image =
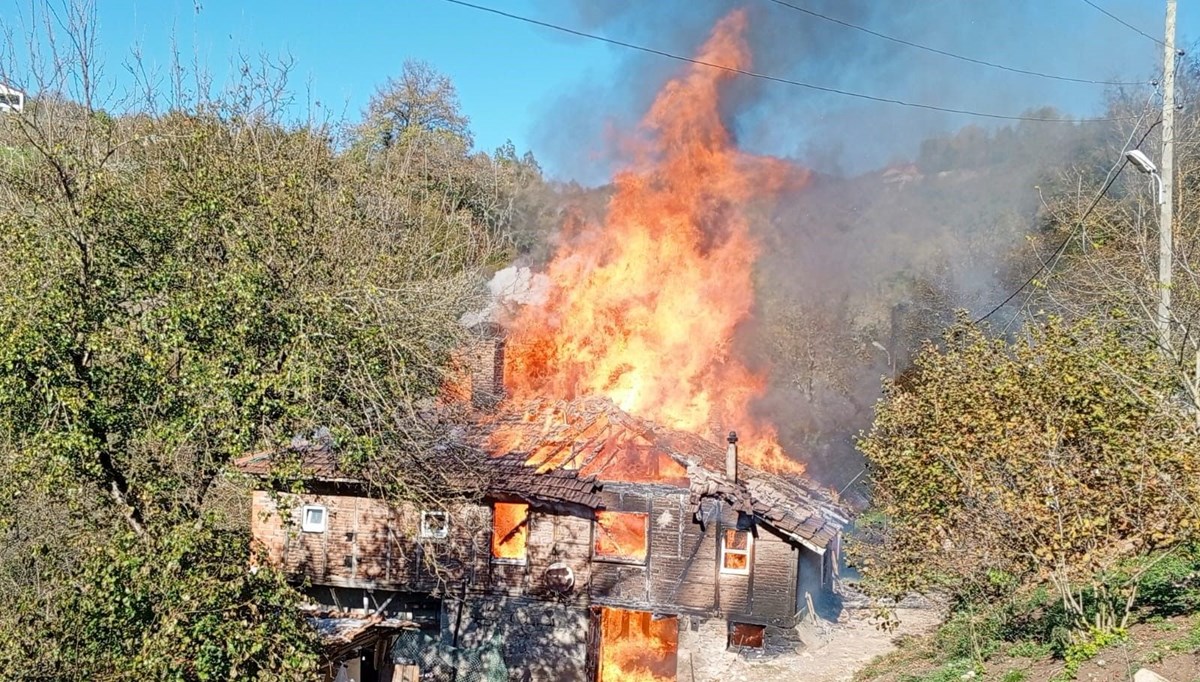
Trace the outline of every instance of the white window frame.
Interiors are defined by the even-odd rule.
[[[450,519],[447,511],[439,510],[421,510],[420,530],[419,533],[421,538],[426,539],[444,539],[448,537],[450,526]],[[440,528],[430,526],[429,520],[435,518],[441,518]]]
[[[750,575],[753,557],[754,535],[750,530],[741,530],[734,528],[723,528],[721,534],[720,573],[732,575]],[[745,533],[747,540],[746,550],[726,548],[726,532]],[[746,560],[744,569],[726,567],[726,554],[739,555],[745,554]]]
[[[301,530],[305,533],[323,533],[327,531],[329,513],[327,508],[322,505],[304,505],[301,510]],[[310,521],[309,516],[310,512],[320,512],[320,521]]]

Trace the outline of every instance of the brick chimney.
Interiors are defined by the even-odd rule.
[[[504,397],[504,357],[505,337],[503,328],[496,323],[484,322],[469,328],[472,337],[466,355],[470,376],[471,403],[476,409],[489,410],[494,409]]]
[[[738,448],[737,447],[738,437],[735,431],[730,431],[727,438],[726,467],[726,478],[731,482],[737,483]]]

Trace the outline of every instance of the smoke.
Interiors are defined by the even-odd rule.
[[[755,72],[879,97],[989,113],[1019,115],[1027,109],[1049,105],[1078,118],[1098,113],[1107,92],[1105,86],[1057,81],[983,67],[908,47],[813,17],[767,0],[746,0]],[[927,0],[917,3],[884,3],[867,0],[790,0],[791,4],[894,37],[977,59],[1048,74],[1104,81],[1148,82],[1161,58],[1158,46],[1081,2]],[[727,120],[745,151],[791,157],[804,162],[821,161],[851,173],[915,156],[922,139],[973,123],[993,128],[1003,122],[869,101],[741,76],[727,98]],[[684,66],[670,59],[612,47],[619,66],[611,74],[588,74],[575,89],[549,104],[539,124],[539,150],[555,173],[587,183],[603,183],[619,155],[612,145],[612,129],[626,130],[637,121],[659,85]],[[721,0],[668,0],[652,3],[623,0],[565,3],[542,0],[537,14],[553,22],[689,57],[718,18],[738,5]],[[1154,36],[1161,25],[1161,9],[1153,3],[1109,0],[1104,7]],[[581,38],[562,36],[558,40],[577,41]]]
[[[770,379],[769,394],[756,408],[776,425],[784,448],[807,461],[810,474],[839,489],[863,470],[853,440],[869,424],[882,377],[903,371],[916,345],[949,322],[956,307],[985,312],[1027,274],[1035,258],[1027,239],[1038,228],[1039,190],[1050,172],[1125,125],[1001,121],[863,100],[739,76],[722,94],[722,118],[744,151],[784,158],[818,172],[813,182],[756,216],[754,227],[761,254],[756,265],[756,311],[739,338],[742,354]],[[1149,85],[1113,87],[1057,81],[996,70],[913,49],[812,17],[766,0],[749,4],[749,40],[756,72],[886,98],[996,114],[1083,117],[1103,116],[1108,98],[1122,96],[1146,102],[1153,90]],[[918,3],[881,3],[868,0],[790,0],[793,4],[916,43],[1017,68],[1092,80],[1150,81],[1158,47],[1083,3],[1032,2],[986,3],[934,0]],[[546,108],[539,151],[555,172],[586,183],[603,184],[624,159],[616,131],[632,131],[661,85],[684,67],[676,61],[637,53],[622,54],[619,67],[606,78],[590,78]],[[539,17],[688,57],[733,5],[712,0],[649,3],[628,1],[556,3],[544,2]],[[1107,9],[1151,33],[1161,20],[1150,6],[1126,0],[1105,3]]]

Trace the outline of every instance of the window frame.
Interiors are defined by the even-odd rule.
[[[306,533],[321,534],[326,532],[328,528],[329,512],[326,506],[318,504],[304,505],[301,509],[301,532]],[[321,517],[319,522],[310,522],[309,517],[309,512],[319,511]]]
[[[761,650],[765,648],[765,626],[761,624],[743,622],[728,620],[727,650],[740,650],[744,649]],[[759,644],[746,643],[746,639],[757,639]],[[747,629],[752,630],[753,634],[744,631]]]
[[[442,540],[448,538],[450,530],[450,517],[448,512],[444,510],[422,510],[420,518],[419,538],[427,540]],[[441,528],[432,528],[427,521],[433,518],[441,518]]]
[[[528,544],[532,512],[531,505],[525,502],[513,501],[492,501],[491,506],[492,517],[491,522],[491,538],[489,550],[490,560],[492,564],[527,565],[529,549]],[[496,509],[498,505],[524,506],[525,510],[525,517],[523,521],[518,527],[523,526],[522,532],[524,536],[523,553],[521,557],[500,557],[496,555]]]
[[[719,573],[727,575],[750,575],[753,563],[754,535],[752,531],[748,529],[744,530],[736,528],[723,528],[721,536]],[[747,540],[745,549],[729,548],[727,542],[727,533],[744,533]],[[732,568],[726,566],[726,559],[727,555],[740,555],[745,556],[745,568]]]
[[[609,510],[596,510],[593,514],[593,532],[591,558],[595,561],[636,565],[646,565],[649,556],[651,527],[648,512]],[[643,522],[643,557],[639,559],[615,555],[604,554],[598,551],[598,546],[602,529],[598,518],[601,513],[620,515],[639,516]]]

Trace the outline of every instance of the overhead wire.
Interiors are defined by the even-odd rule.
[[[962,55],[895,37],[802,7],[783,0],[769,0],[777,5],[858,31],[895,43],[969,63],[1010,72],[1060,81],[1111,86],[1142,85],[1146,81],[1113,81],[1078,78],[1062,76],[1008,66]]]
[[[1129,162],[1123,150],[1121,160],[1110,172],[1106,181],[1082,215],[1064,238],[1057,246],[1048,258],[1043,260],[1037,269],[1018,287],[1002,301],[986,313],[974,320],[975,325],[981,323],[1002,309],[1022,292],[1027,287],[1032,284],[1043,271],[1050,271],[1057,263],[1059,257],[1063,253],[1070,242],[1078,233],[1094,210]],[[1149,126],[1136,145],[1126,146],[1126,150],[1138,148],[1161,121],[1160,120]]]
[[[1064,123],[1092,123],[1131,120],[1124,118],[1070,118],[1009,115],[990,113],[935,105],[877,96],[790,79],[728,66],[680,55],[662,50],[582,31],[462,0],[441,0],[445,2],[565,33],[683,62],[720,70],[762,80],[870,101],[926,110],[997,120]]]
[[[1150,35],[1141,30],[1101,7],[1090,0],[1082,0],[1083,2],[1104,14],[1115,21],[1138,34],[1152,41],[1160,46],[1165,47],[1165,43],[1161,40]]]

